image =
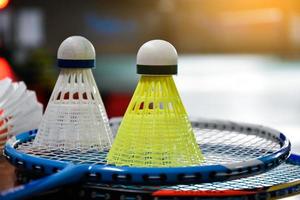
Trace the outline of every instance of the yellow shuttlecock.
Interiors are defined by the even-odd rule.
[[[175,85],[172,75],[177,73],[177,53],[175,48],[168,42],[161,40],[153,40],[144,44],[139,50],[137,56],[137,73],[142,75],[129,105],[123,119],[112,147],[108,155],[107,160],[109,164],[114,164],[118,166],[160,167],[168,167],[197,165],[203,162],[204,158],[194,136],[193,130]]]

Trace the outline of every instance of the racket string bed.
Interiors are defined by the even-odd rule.
[[[36,148],[33,144],[33,141],[30,141],[18,146],[17,149],[18,150],[29,155],[38,156],[38,157],[57,161],[63,161],[71,162],[75,164],[106,164],[106,153],[104,152],[100,153],[96,150],[88,150],[84,151],[80,148],[68,151],[59,150],[53,147],[53,148],[37,146]]]
[[[236,162],[240,162],[259,157],[268,155],[281,148],[277,141],[271,141],[263,138],[245,134],[239,134],[233,131],[230,131],[195,128],[194,131],[198,142],[206,159],[203,163],[200,164],[201,166],[217,164],[223,164]],[[96,150],[90,150],[84,151],[80,148],[68,151],[64,151],[53,147],[48,147],[34,146],[31,141],[18,146],[17,150],[27,154],[37,156],[48,159],[54,160],[71,162],[76,164],[95,163],[106,164],[106,160],[107,152],[99,152]],[[234,138],[236,139],[221,140],[215,138],[219,138],[221,137]]]
[[[180,185],[168,187],[163,187],[163,189],[186,190],[190,191],[192,190],[196,191],[203,190],[238,190],[260,188],[266,187],[270,187],[277,184],[287,183],[296,179],[300,179],[300,166],[288,164],[285,163],[268,172],[258,175],[250,177],[223,182],[208,183],[189,185]]]

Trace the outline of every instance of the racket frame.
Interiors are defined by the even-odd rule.
[[[101,165],[92,165],[86,167],[86,179],[103,183],[131,185],[131,184],[154,185],[166,185],[179,183],[186,184],[199,183],[230,180],[259,174],[269,170],[279,165],[287,159],[290,153],[291,145],[288,139],[281,133],[273,129],[266,127],[243,123],[236,123],[228,121],[216,120],[208,120],[202,119],[197,121],[192,122],[193,127],[199,128],[238,131],[248,134],[257,135],[264,138],[268,138],[273,140],[277,140],[281,147],[280,149],[266,156],[241,162],[235,162],[231,164],[221,165],[211,165],[184,167],[177,167],[171,168],[161,167],[155,168],[133,167],[121,167],[103,164]],[[4,154],[13,165],[31,170],[43,171],[45,174],[49,175],[62,170],[71,163],[66,162],[51,160],[23,153],[15,148],[21,143],[33,140],[37,131],[33,130],[18,135],[10,139],[5,146]],[[121,122],[118,120],[115,124]]]

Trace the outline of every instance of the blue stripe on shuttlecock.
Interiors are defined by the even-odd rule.
[[[96,63],[95,59],[87,60],[75,60],[61,59],[57,59],[58,67],[63,68],[94,68],[96,67]]]

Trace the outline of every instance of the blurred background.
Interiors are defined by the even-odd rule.
[[[18,80],[24,80],[30,89],[34,89],[45,107],[56,80],[59,70],[56,66],[56,51],[62,41],[70,35],[81,35],[87,38],[94,44],[97,54],[97,67],[93,72],[103,99],[110,117],[123,115],[131,98],[139,77],[135,72],[135,58],[138,48],[145,42],[152,39],[163,39],[169,41],[177,48],[179,55],[179,73],[175,80],[189,115],[193,118],[202,117],[224,119],[262,124],[281,130],[291,138],[294,152],[300,153],[300,0],[294,0],[181,0],[135,0],[117,1],[93,0],[85,1],[63,0],[0,0],[0,78],[8,76]]]

